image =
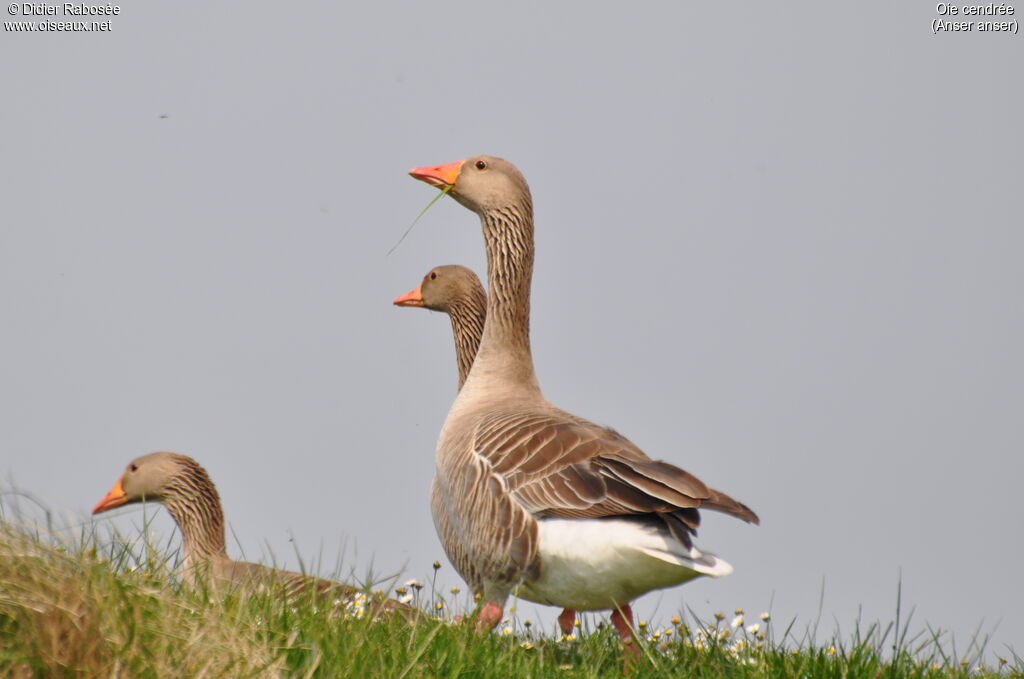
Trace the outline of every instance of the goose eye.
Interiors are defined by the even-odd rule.
[[[486,161],[481,160],[477,160],[479,161],[476,161],[475,165],[478,170],[482,170],[486,169],[487,165]]]
[[[430,279],[433,280],[437,278],[437,273],[435,272],[431,272],[430,275]]]
[[[134,463],[133,462],[130,466],[130,471],[134,472],[137,471],[138,467],[138,465]]]

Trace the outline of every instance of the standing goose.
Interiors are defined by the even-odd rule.
[[[454,338],[460,391],[468,376],[482,336],[486,312],[486,294],[478,277],[471,269],[458,265],[438,266],[428,272],[419,286],[394,300],[393,304],[400,306],[420,307],[449,314]]]
[[[182,533],[184,575],[193,585],[204,582],[216,587],[225,586],[250,590],[268,586],[280,587],[289,599],[312,592],[319,596],[337,598],[343,601],[346,608],[361,616],[360,609],[372,617],[384,611],[400,610],[407,615],[414,614],[415,609],[383,596],[367,597],[359,590],[351,586],[295,572],[272,568],[261,564],[234,561],[228,557],[225,544],[225,522],[222,507],[217,490],[205,469],[191,457],[168,452],[157,452],[137,458],[130,463],[110,491],[93,507],[93,515],[127,504],[151,500],[163,503]]]
[[[477,352],[483,332],[486,313],[486,293],[476,274],[466,267],[458,265],[447,265],[434,268],[426,274],[418,287],[395,299],[393,303],[398,306],[419,307],[447,313],[451,321],[455,346],[460,390],[465,382]],[[572,634],[577,613],[571,609],[565,609],[558,617],[559,625],[565,635]],[[432,487],[432,494],[437,492],[436,482]]]
[[[509,594],[571,610],[612,610],[611,619],[628,651],[636,656],[630,602],[647,591],[679,584],[702,575],[717,577],[731,573],[731,565],[693,546],[701,506],[757,524],[758,518],[752,510],[669,463],[653,460],[620,434],[558,409],[543,397],[534,371],[529,338],[529,304],[534,252],[532,199],[527,183],[515,166],[500,158],[479,156],[445,165],[412,169],[411,176],[440,188],[450,187],[451,196],[480,217],[487,252],[489,291],[483,336],[469,375],[450,411],[438,439],[432,508],[435,524],[449,559],[482,600],[477,626],[488,630],[500,621]]]

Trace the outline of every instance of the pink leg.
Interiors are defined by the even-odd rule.
[[[573,633],[576,616],[576,611],[566,607],[558,617],[558,622],[563,634],[567,636]]]
[[[503,616],[503,607],[493,602],[487,602],[480,611],[477,617],[477,627],[478,631],[488,631],[492,629],[499,623]]]
[[[628,668],[631,660],[640,657],[640,651],[634,634],[632,622],[632,612],[630,607],[627,603],[611,613],[611,622],[619,633],[620,637],[624,646],[625,663],[625,667]]]

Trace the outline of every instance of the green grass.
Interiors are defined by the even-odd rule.
[[[583,629],[568,641],[514,616],[491,634],[477,635],[470,624],[451,623],[453,617],[470,612],[472,599],[412,584],[406,589],[429,614],[415,626],[398,617],[374,622],[314,600],[285,605],[274,595],[212,597],[208,593],[183,588],[173,575],[175,556],[171,549],[154,547],[142,539],[98,534],[90,525],[73,539],[54,537],[49,531],[20,528],[5,516],[0,528],[0,677],[460,677],[621,677],[622,651],[616,636],[606,623]],[[643,658],[634,664],[629,676],[696,679],[734,677],[869,678],[1024,676],[1024,663],[1019,657],[990,668],[980,665],[981,648],[963,662],[943,649],[938,634],[910,636],[896,625],[876,626],[817,645],[793,633],[793,626],[775,630],[776,622],[751,616],[739,625],[731,613],[703,622],[674,620],[641,628]]]

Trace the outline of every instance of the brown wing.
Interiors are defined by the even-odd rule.
[[[627,439],[614,431],[556,410],[498,413],[482,419],[475,432],[474,449],[507,484],[510,495],[532,514],[543,517],[592,518],[628,515],[653,515],[663,520],[676,537],[688,545],[699,523],[699,506],[719,511],[756,524],[759,518],[749,508],[718,491],[709,488],[693,475],[668,463],[651,459]]]
[[[248,562],[228,561],[220,566],[218,574],[232,585],[251,590],[259,590],[265,588],[278,588],[287,600],[295,602],[307,597],[342,608],[353,606],[357,599],[366,596],[361,605],[365,614],[372,619],[384,613],[397,612],[411,620],[416,619],[421,614],[417,609],[379,594],[367,594],[358,588],[342,583],[297,572],[274,568],[261,564]]]

